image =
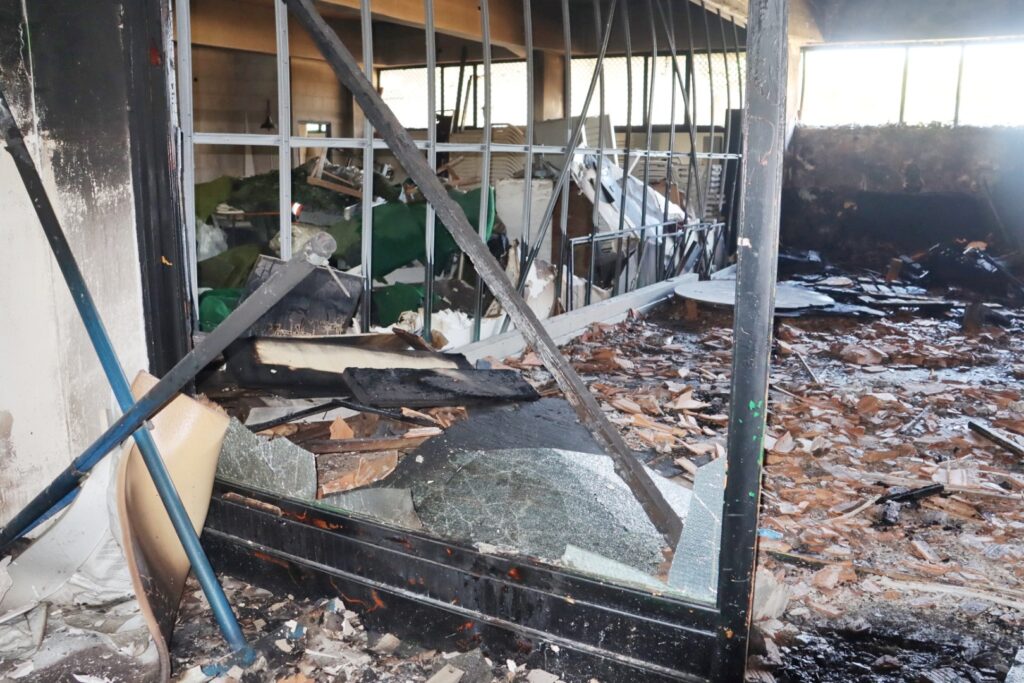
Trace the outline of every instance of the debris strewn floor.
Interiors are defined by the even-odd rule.
[[[768,636],[770,656],[758,660],[764,669],[777,669],[780,680],[1002,680],[1024,619],[1024,569],[1019,560],[1024,549],[1024,463],[1018,456],[968,429],[971,420],[1005,430],[1009,439],[1024,431],[1024,403],[1019,389],[1021,338],[995,326],[965,335],[956,319],[901,315],[874,322],[843,319],[799,318],[780,323],[772,379],[760,553],[761,583],[780,593],[784,608],[759,624]],[[595,327],[565,350],[635,448],[648,452],[648,465],[676,479],[692,480],[696,468],[724,453],[731,355],[731,322],[726,315],[704,312],[688,318],[677,303],[648,319]],[[869,639],[889,642],[868,662],[839,654],[852,638]],[[514,361],[545,392],[549,382],[530,354]],[[831,665],[839,678],[821,678]],[[941,678],[945,667],[960,677]]]
[[[755,681],[1001,681],[1012,664],[1024,618],[1024,505],[1024,463],[1011,447],[1024,431],[1024,406],[1018,380],[1024,370],[1018,363],[1024,344],[1017,333],[995,325],[964,332],[958,314],[941,311],[934,317],[897,312],[880,319],[797,317],[778,323],[769,412],[756,613],[758,633],[752,645]],[[690,488],[700,467],[725,456],[731,353],[730,316],[670,302],[646,318],[635,317],[617,325],[596,325],[563,350],[649,468]],[[344,671],[347,680],[419,681],[445,675],[454,655],[420,651],[410,642],[384,652],[359,626],[358,618],[336,602],[299,602],[229,580],[229,595],[248,631],[259,636],[266,663],[246,680],[328,680]],[[214,661],[222,646],[193,589],[176,632],[177,671],[184,673]],[[502,362],[521,371],[543,396],[558,395],[547,372],[531,352]],[[480,680],[527,680],[525,671],[492,661]],[[1000,435],[996,442],[968,427],[972,422]]]
[[[194,579],[190,579],[182,603],[172,651],[172,662],[175,680],[192,683],[217,679],[221,681],[272,681],[280,683],[311,683],[325,681],[396,683],[489,683],[493,681],[518,681],[554,683],[558,678],[540,669],[531,670],[511,660],[498,662],[489,659],[478,649],[469,652],[426,650],[389,634],[368,633],[355,611],[349,610],[341,599],[299,600],[289,595],[276,595],[267,590],[224,576],[222,582],[229,600],[238,614],[241,625],[258,653],[256,663],[244,669],[223,661],[223,644],[204,596]]]

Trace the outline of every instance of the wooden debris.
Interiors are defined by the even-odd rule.
[[[317,459],[318,471],[318,497],[351,490],[369,485],[389,475],[397,467],[399,454],[397,450],[361,454],[353,453],[335,454],[322,456]]]
[[[408,430],[400,435],[392,437],[359,438],[336,440],[313,440],[302,443],[303,447],[312,452],[318,454],[369,452],[388,450],[399,450],[406,451],[417,447],[430,438],[442,434],[443,430],[433,427],[421,427]]]
[[[1019,457],[1024,457],[1024,445],[1009,435],[1000,432],[1000,430],[987,426],[973,420],[968,422],[968,426],[971,431],[980,435],[1010,452]]]
[[[354,438],[355,434],[344,418],[338,417],[330,425],[329,437],[333,440],[350,439]]]

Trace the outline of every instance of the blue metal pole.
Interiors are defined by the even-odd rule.
[[[121,410],[128,412],[134,405],[129,383],[53,208],[4,95],[0,90],[0,121],[7,147],[18,169],[65,280]],[[215,618],[230,647],[246,663],[253,661],[256,655],[246,642],[237,620],[207,558],[148,428],[144,428],[134,432],[134,437],[165,508],[214,613]],[[82,463],[79,459],[58,477],[60,488],[67,490],[60,502],[69,502],[72,489],[109,450],[90,460]],[[31,522],[38,523],[38,517]]]

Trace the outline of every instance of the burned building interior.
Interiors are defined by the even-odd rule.
[[[7,681],[152,681],[526,683],[663,681],[1024,683],[1024,107],[1024,3],[1020,0],[305,0],[13,0],[0,4],[0,198],[7,249],[0,252],[0,679]]]

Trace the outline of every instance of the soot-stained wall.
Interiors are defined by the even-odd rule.
[[[46,3],[25,3],[8,2],[0,4],[0,80],[28,142],[74,252],[128,375],[147,367],[138,244],[135,226],[128,118],[127,76],[123,46],[123,6],[114,0],[52,0]],[[4,240],[0,255],[0,419],[0,524],[4,522],[108,426],[114,408],[108,386],[19,177],[7,153],[0,156],[0,202]]]
[[[1005,242],[1024,239],[1024,129],[998,128],[894,127],[860,128],[797,128],[788,149],[783,206],[783,243],[820,249],[837,259],[875,248],[881,257],[890,252],[908,253],[943,240],[959,238],[984,239],[991,235]],[[1010,234],[1009,240],[1002,237],[987,197]]]

